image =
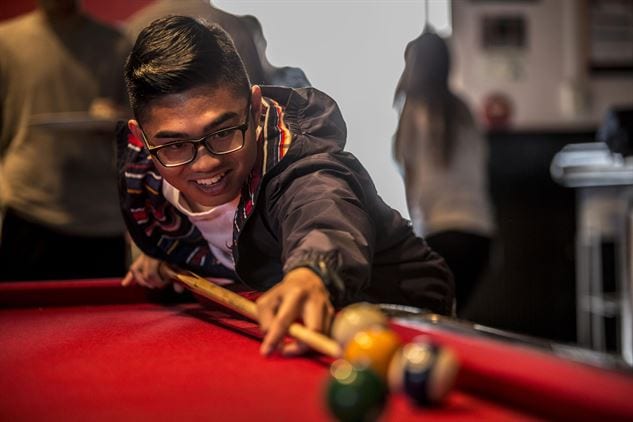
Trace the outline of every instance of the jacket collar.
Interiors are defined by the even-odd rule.
[[[262,110],[258,132],[258,137],[257,141],[259,146],[257,161],[242,189],[241,199],[237,210],[235,222],[234,241],[236,240],[247,219],[252,213],[255,207],[260,186],[265,175],[279,163],[286,154],[293,140],[293,135],[284,121],[284,111],[280,104],[271,98],[262,98]]]

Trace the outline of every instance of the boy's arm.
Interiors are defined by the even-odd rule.
[[[342,305],[368,285],[370,276],[375,244],[375,229],[367,209],[371,201],[365,198],[365,189],[369,190],[374,188],[362,185],[371,181],[361,180],[345,166],[331,161],[314,158],[308,166],[299,167],[289,176],[284,178],[290,183],[280,189],[279,196],[272,206],[277,209],[273,213],[277,215],[280,237],[282,241],[282,261],[285,274],[294,268],[307,267],[319,275],[329,291],[332,301],[337,305]]]
[[[284,175],[283,179],[290,182],[270,186],[268,211],[275,221],[282,244],[282,261],[284,265],[284,279],[258,300],[259,321],[262,329],[266,334],[261,350],[265,355],[276,349],[291,323],[301,317],[308,327],[317,331],[327,331],[334,313],[332,303],[340,304],[360,291],[369,281],[374,245],[375,232],[369,216],[365,210],[361,185],[349,169],[332,161],[313,158],[312,163],[287,170],[289,174]]]

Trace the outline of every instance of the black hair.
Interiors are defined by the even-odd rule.
[[[238,95],[248,95],[250,84],[244,65],[229,35],[221,27],[189,17],[179,16],[168,16],[156,20],[141,31],[126,62],[124,73],[131,108],[137,121],[143,114],[150,102],[166,95],[181,93],[190,89],[205,85],[215,88],[227,87]]]
[[[433,138],[437,141],[434,145],[437,157],[444,165],[448,165],[451,160],[456,141],[456,125],[465,122],[473,123],[472,116],[466,107],[451,91],[449,87],[450,59],[449,47],[444,39],[431,30],[426,29],[419,37],[409,43],[405,50],[405,69],[398,83],[395,94],[394,102],[398,101],[400,96],[405,95],[407,102],[415,102],[426,106],[429,114],[429,130]],[[407,148],[400,143],[408,141],[396,136],[394,148],[396,156],[400,156],[402,148]]]

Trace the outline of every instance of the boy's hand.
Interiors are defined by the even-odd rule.
[[[127,286],[136,283],[151,289],[156,288],[163,288],[168,284],[169,280],[163,280],[159,271],[160,261],[141,253],[132,264],[128,272],[121,282],[122,286]]]
[[[260,350],[263,355],[268,355],[278,349],[290,325],[301,317],[306,327],[317,332],[328,332],[334,313],[334,309],[329,299],[329,294],[319,276],[309,269],[305,268],[298,268],[287,273],[283,280],[259,298],[256,303],[260,328],[265,334]],[[282,355],[295,355],[307,351],[307,346],[297,341],[282,345],[281,350]]]

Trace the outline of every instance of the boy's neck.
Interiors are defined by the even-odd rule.
[[[179,196],[182,202],[189,208],[191,212],[196,213],[200,213],[204,212],[209,211],[215,208],[220,207],[226,204],[233,203],[239,196],[230,201],[220,205],[216,206],[205,206],[193,201],[188,200],[181,192]]]
[[[210,207],[199,204],[197,202],[191,201],[189,201],[181,192],[180,196],[182,200],[188,207],[192,212],[197,213],[208,211],[215,207]]]

